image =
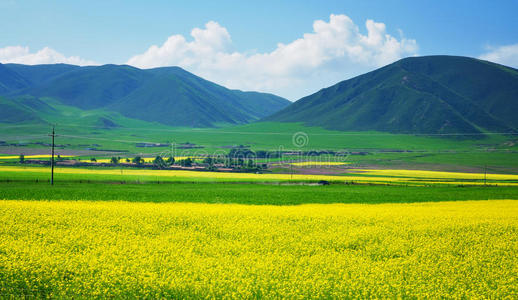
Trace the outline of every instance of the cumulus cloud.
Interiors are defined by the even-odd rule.
[[[77,56],[72,56],[68,57],[48,47],[46,47],[36,52],[31,53],[29,47],[17,46],[8,46],[0,49],[0,63],[17,63],[30,65],[43,64],[64,63],[78,65],[97,65],[94,61],[85,60]]]
[[[492,48],[488,48],[489,51],[479,56],[479,58],[501,64],[513,67],[518,69],[518,44],[512,44],[514,45],[509,45]]]
[[[313,32],[303,34],[302,37],[286,44],[280,42],[272,52],[250,54],[231,51],[231,37],[227,30],[216,22],[210,21],[202,28],[196,28],[191,31],[192,40],[188,41],[183,35],[172,35],[161,45],[153,45],[148,50],[129,59],[127,64],[143,68],[177,65],[207,79],[231,88],[272,92],[295,100],[300,97],[337,82],[384,65],[406,56],[411,56],[417,53],[418,48],[416,40],[406,38],[400,33],[399,39],[387,33],[385,24],[367,20],[365,24],[366,33],[362,33],[357,25],[347,15],[331,15],[328,21],[318,20],[313,23]]]

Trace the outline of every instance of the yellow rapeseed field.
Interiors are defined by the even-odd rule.
[[[320,180],[378,184],[399,184],[422,185],[438,184],[461,185],[483,185],[483,174],[405,170],[373,170],[353,169],[345,176],[333,175],[299,174],[277,174],[271,173],[261,174],[249,173],[194,171],[188,170],[162,170],[140,169],[122,169],[112,168],[104,169],[70,168],[56,167],[55,174],[65,175],[70,174],[94,176],[118,176],[122,175],[144,180],[153,177],[155,181],[159,178],[179,179],[186,178],[211,180],[235,180],[270,181],[316,181]],[[487,174],[488,184],[502,186],[518,186],[518,175],[496,174]],[[0,173],[8,174],[14,172],[27,174],[34,173],[48,173],[50,168],[46,167],[0,166]]]
[[[59,202],[15,201],[0,201],[0,294],[2,298],[30,296],[38,298],[85,297],[120,298],[358,298],[515,298],[518,293],[518,201],[511,200],[402,204],[363,205],[349,204],[282,206],[256,206],[220,204],[99,202],[65,201]]]
[[[485,174],[481,173],[472,173],[452,172],[434,171],[412,170],[390,169],[381,170],[365,169],[354,169],[353,172],[364,173],[369,175],[384,176],[396,176],[400,177],[421,178],[451,179],[474,179],[481,180],[485,178],[485,176],[487,180],[518,180],[518,175],[506,174],[493,174],[489,173]]]
[[[51,155],[24,155],[24,158],[27,159],[34,159],[45,158],[50,159],[51,157]],[[18,155],[7,155],[3,156],[0,156],[0,159],[19,159],[20,156]],[[72,157],[74,156],[68,155],[60,155],[60,157],[67,158]],[[55,158],[57,158],[57,155],[55,155]]]
[[[387,177],[373,177],[353,176],[312,175],[302,174],[264,174],[246,173],[224,172],[211,172],[183,170],[161,170],[139,169],[124,169],[122,173],[126,176],[143,176],[166,177],[193,178],[235,179],[268,180],[318,180],[341,181],[353,181],[370,180],[375,179],[375,181],[399,181],[402,179]],[[98,169],[76,168],[55,168],[55,174],[74,174],[107,175],[121,175],[121,169]],[[48,173],[50,169],[39,167],[0,166],[0,172]]]
[[[351,163],[349,162],[344,162],[318,161],[306,161],[302,162],[294,162],[288,163],[294,166],[331,166],[346,165]]]

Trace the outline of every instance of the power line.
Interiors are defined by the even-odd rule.
[[[52,137],[51,156],[51,185],[55,184],[54,183],[54,156],[55,138],[55,129],[54,125],[52,129],[52,133],[50,136]]]

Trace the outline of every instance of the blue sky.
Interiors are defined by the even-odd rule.
[[[168,65],[179,65],[196,74],[231,88],[250,89],[276,93],[294,100],[326,86],[376,68],[405,56],[443,54],[481,57],[518,68],[518,1],[345,1],[54,1],[32,1],[0,0],[0,62],[14,62],[31,64],[61,62],[83,64],[127,63],[144,68]],[[197,38],[191,34],[195,28],[199,28]],[[366,21],[372,20],[370,34]],[[321,20],[321,26],[314,27],[317,20]],[[279,47],[279,42],[288,47]]]

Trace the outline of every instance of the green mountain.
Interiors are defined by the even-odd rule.
[[[264,119],[268,121],[293,122],[302,122],[307,125],[347,131],[370,130],[398,133],[440,133],[449,134],[454,133],[475,134],[487,131],[502,132],[516,131],[518,124],[516,113],[518,109],[518,70],[500,65],[467,57],[445,56],[427,56],[407,58],[366,74],[339,83],[297,101],[288,107]]]
[[[28,81],[17,73],[4,65],[0,63],[0,94],[8,93],[8,92],[24,88],[30,85]]]
[[[274,113],[292,103],[284,99],[270,94],[230,90],[196,76],[178,67],[168,67],[148,70],[153,76],[133,92],[113,103],[108,108],[121,113],[126,116],[148,121],[158,121],[164,124],[175,126],[208,127],[219,124],[241,124],[248,123]],[[141,101],[146,98],[146,102]]]
[[[27,83],[26,87],[38,85],[43,83],[72,70],[80,68],[79,66],[64,64],[51,64],[33,65],[11,64],[2,65],[23,78]]]
[[[124,65],[109,65],[81,67],[63,64],[30,66],[14,64],[0,64],[0,95],[11,100],[34,98],[44,102],[58,103],[67,107],[74,107],[84,111],[101,110],[107,113],[118,113],[125,117],[174,126],[209,127],[226,124],[245,124],[262,118],[276,112],[290,104],[288,100],[270,94],[230,90],[196,76],[178,67],[169,67],[144,70]],[[34,116],[34,110],[24,114],[25,108],[2,100],[0,106],[10,107],[9,111],[26,119],[31,115],[36,119],[49,119],[40,114],[38,118]]]
[[[84,110],[77,107],[62,104],[60,101],[52,98],[39,98],[25,95],[12,98],[7,98],[0,96],[0,127],[6,125],[3,129],[5,133],[13,133],[17,136],[23,136],[31,132],[37,132],[44,131],[50,128],[50,124],[56,124],[58,128],[63,131],[65,127],[70,135],[79,132],[93,134],[99,137],[106,134],[115,129],[119,129],[127,133],[130,128],[132,130],[141,128],[146,130],[150,128],[160,130],[172,129],[171,127],[155,122],[149,122],[126,117],[119,113],[107,110],[103,108],[88,110]],[[45,134],[41,140],[45,140]]]
[[[56,114],[56,110],[45,102],[32,97],[21,97],[14,100],[0,97],[0,119],[2,123],[40,123],[45,121],[40,117],[43,115],[52,115]]]

